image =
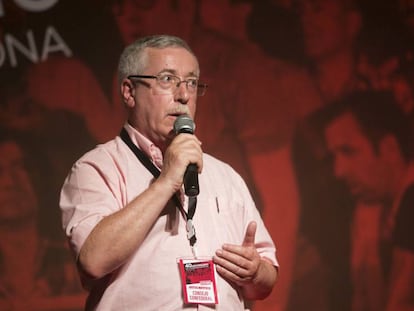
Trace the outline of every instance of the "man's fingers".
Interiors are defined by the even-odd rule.
[[[248,227],[247,227],[244,239],[242,246],[254,246],[255,242],[255,237],[257,225],[256,222],[252,221],[248,224]]]

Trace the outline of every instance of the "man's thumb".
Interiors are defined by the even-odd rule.
[[[257,225],[255,221],[252,221],[248,224],[242,246],[253,246],[255,243],[255,237]]]

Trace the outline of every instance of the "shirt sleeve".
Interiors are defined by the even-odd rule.
[[[113,213],[121,208],[119,201],[119,185],[116,170],[106,167],[112,163],[103,159],[108,156],[103,151],[98,151],[84,157],[75,164],[65,181],[61,191],[60,202],[60,206],[62,213],[62,224],[71,246],[77,256],[83,244],[90,233],[102,218]],[[96,163],[105,163],[99,165]]]

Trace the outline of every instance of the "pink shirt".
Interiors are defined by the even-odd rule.
[[[89,296],[97,298],[98,286],[106,288],[97,304],[96,310],[212,310],[202,305],[183,305],[182,288],[178,267],[177,258],[192,257],[192,252],[186,236],[185,221],[178,209],[173,206],[159,216],[145,240],[126,263],[108,277],[109,284],[105,285],[104,281],[94,282]],[[148,187],[153,177],[120,138],[115,139],[92,150],[75,163],[62,188],[60,203],[64,228],[74,250],[77,255],[85,240],[96,224],[104,217],[121,209]],[[203,160],[203,172],[199,176],[200,191],[196,210],[193,220],[197,236],[198,255],[212,257],[217,249],[224,243],[241,244],[248,223],[253,220],[258,224],[255,242],[260,255],[269,258],[276,266],[275,248],[243,180],[230,166],[204,153]],[[244,304],[237,291],[217,274],[218,300],[217,310],[244,310]],[[132,140],[136,144],[155,161],[161,164],[162,155],[159,149],[128,125],[125,126]],[[187,209],[188,200],[184,199],[184,208]]]

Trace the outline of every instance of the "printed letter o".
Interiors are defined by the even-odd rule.
[[[26,10],[33,12],[39,12],[48,10],[50,8],[56,4],[59,0],[13,0],[15,1],[17,5]]]

